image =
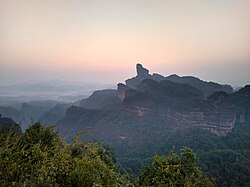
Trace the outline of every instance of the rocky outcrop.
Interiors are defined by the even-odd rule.
[[[160,107],[155,105],[153,109],[146,106],[136,106],[125,108],[124,109],[127,113],[131,112],[136,116],[142,119],[142,120],[151,118],[153,115],[155,120],[159,121],[163,124],[169,128],[173,130],[184,130],[190,128],[197,127],[208,130],[214,134],[220,136],[224,136],[232,130],[235,125],[236,117],[236,112],[234,107],[214,112],[212,111],[201,111],[197,110],[187,111],[179,111],[169,108]]]
[[[224,135],[231,131],[235,124],[237,117],[237,108],[233,103],[229,95],[224,92],[217,92],[208,98],[208,100],[204,99],[203,95],[201,91],[186,84],[181,85],[170,81],[162,81],[158,83],[152,80],[145,80],[138,86],[138,90],[128,93],[124,101],[126,105],[123,109],[134,114],[138,117],[145,118],[150,118],[154,117],[167,125],[171,124],[171,128],[181,128],[200,127],[206,129],[219,136]]]
[[[136,77],[134,77],[130,79],[128,79],[125,81],[127,86],[133,89],[137,89],[137,87],[140,83],[142,81],[145,79],[150,79],[153,77],[149,74],[149,70],[148,70],[141,65],[142,64],[137,64],[136,66],[136,70],[137,74]]]
[[[250,85],[247,85],[243,88],[242,88],[236,92],[230,95],[230,97],[233,101],[234,103],[237,107],[238,108],[237,113],[237,120],[240,122],[250,122]]]
[[[152,130],[150,124],[155,127],[155,133],[161,134],[167,129],[168,131],[183,130],[195,127],[206,129],[219,136],[223,136],[230,132],[237,122],[244,122],[249,113],[246,104],[246,97],[249,98],[248,91],[248,87],[233,94],[226,93],[223,86],[215,83],[209,83],[194,77],[185,77],[183,78],[176,75],[169,76],[173,81],[168,80],[159,74],[150,75],[148,70],[138,63],[136,67],[137,73],[136,77],[126,80],[126,85],[121,83],[117,85],[117,90],[103,90],[94,92],[88,99],[82,101],[81,107],[74,107],[67,110],[65,118],[58,123],[58,127],[63,131],[67,131],[66,129],[74,130],[72,126],[77,127],[75,133],[84,130],[88,130],[92,129],[96,133],[91,138],[104,139],[108,142],[119,137],[127,137],[122,140],[136,140],[142,130],[146,137],[151,133],[147,128]],[[241,98],[241,102],[237,104],[238,98]],[[183,81],[183,83],[178,83],[178,81]],[[206,95],[213,92],[210,96]],[[152,138],[161,138],[155,136]],[[199,87],[207,87],[202,89]],[[145,124],[149,125],[146,128]],[[230,89],[226,91],[230,92]]]
[[[131,89],[129,87],[121,83],[118,83],[117,88],[118,92],[118,96],[121,101],[123,102],[124,99],[127,91],[127,90]]]
[[[182,84],[188,84],[202,91],[204,95],[204,96],[208,96],[217,91],[223,91],[227,93],[233,93],[233,88],[229,85],[222,85],[217,83],[204,81],[192,76],[185,76],[181,77],[175,74],[165,77],[159,74],[155,73],[152,74],[154,75],[149,74],[149,71],[140,64],[136,64],[136,70],[137,74],[136,77],[134,77],[125,81],[127,86],[133,89],[137,89],[137,87],[141,82],[142,81],[146,79],[151,79],[156,81],[159,82],[163,80],[170,80],[170,81]]]
[[[232,130],[237,119],[237,106],[234,104],[230,95],[224,92],[217,92],[207,98],[204,97],[202,91],[187,84],[181,84],[166,80],[158,82],[151,79],[144,79],[137,87],[137,91],[123,84],[118,84],[118,90],[111,95],[108,91],[105,98],[105,92],[97,92],[99,95],[97,100],[93,100],[95,93],[88,99],[94,101],[91,110],[84,109],[84,110],[76,107],[66,112],[66,117],[57,124],[64,128],[72,120],[74,124],[78,124],[77,132],[78,131],[89,129],[99,132],[104,127],[112,132],[112,134],[108,131],[106,135],[111,138],[118,135],[113,133],[122,129],[127,132],[126,137],[135,138],[137,137],[131,137],[133,133],[129,129],[137,124],[151,123],[150,122],[153,118],[153,123],[157,123],[159,128],[176,129],[183,130],[194,127],[199,127],[208,130],[217,135],[221,136],[225,135]],[[119,98],[119,102],[112,105],[108,102],[102,102],[109,99],[113,101],[112,96]],[[117,123],[117,119],[123,121]],[[128,120],[128,118],[132,118],[132,120]],[[130,121],[129,125],[126,121]],[[146,134],[151,132],[145,132]]]
[[[149,70],[145,68],[140,64],[138,64],[136,65],[137,77],[145,78],[149,78],[150,77],[149,72]]]

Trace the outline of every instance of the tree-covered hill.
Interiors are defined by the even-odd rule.
[[[118,187],[161,186],[213,186],[213,181],[204,175],[197,165],[197,159],[194,153],[188,148],[183,148],[181,157],[171,152],[169,156],[165,157],[156,156],[151,165],[149,165],[139,177],[129,177],[125,170],[120,167],[116,161],[111,150],[96,142],[78,142],[79,136],[87,132],[80,133],[72,139],[70,144],[63,141],[59,136],[58,132],[54,132],[53,127],[46,127],[39,123],[35,123],[26,130],[23,134],[19,135],[12,132],[0,132],[0,186],[11,186],[16,187],[25,186],[29,187],[33,186],[40,187],[68,186],[81,187],[91,187],[96,186],[111,187]]]

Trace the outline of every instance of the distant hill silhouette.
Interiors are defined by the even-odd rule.
[[[118,94],[117,90],[107,89],[108,90],[103,90],[95,91],[91,96],[86,99],[85,99],[80,102],[80,106],[85,108],[92,109],[101,109],[104,107],[106,107],[114,105],[119,103],[120,102],[118,97],[117,94]]]
[[[41,121],[45,123],[51,124],[55,124],[58,120],[63,118],[67,108],[68,108],[73,104],[62,104],[55,101],[50,101],[47,100],[43,101],[32,101],[27,103],[25,102],[20,104],[20,106],[13,108],[15,107],[9,106],[0,106],[0,113],[4,116],[11,118],[20,124],[23,130],[24,130],[32,123],[37,121]]]
[[[185,76],[181,77],[177,75],[172,75],[165,77],[161,75],[154,73],[153,75],[149,74],[149,71],[140,64],[136,65],[137,76],[126,80],[126,85],[133,89],[137,89],[137,87],[140,83],[142,81],[145,79],[152,79],[156,81],[169,80],[173,82],[180,83],[185,83],[190,85],[196,88],[201,90],[205,96],[211,95],[214,92],[219,91],[223,91],[227,93],[233,93],[233,88],[229,85],[221,85],[217,83],[212,82],[208,82],[201,80],[198,78],[191,76]]]
[[[1,113],[0,116],[0,131],[1,129],[4,133],[8,132],[12,132],[18,135],[20,135],[22,133],[21,128],[15,121],[10,118],[4,117],[2,117]]]
[[[61,134],[69,140],[79,132],[87,130],[90,132],[83,135],[81,140],[94,141],[98,141],[108,144],[115,149],[118,161],[124,166],[138,173],[151,158],[155,153],[166,154],[166,151],[176,146],[179,150],[183,146],[190,146],[198,153],[204,164],[203,169],[212,176],[216,176],[220,185],[225,184],[228,186],[228,176],[232,176],[232,181],[241,181],[240,176],[248,177],[250,175],[246,173],[249,164],[250,118],[250,86],[247,85],[233,93],[232,87],[228,85],[221,85],[216,83],[203,81],[198,78],[190,76],[181,77],[177,75],[171,75],[166,77],[155,73],[149,75],[149,71],[140,64],[136,64],[137,76],[126,80],[124,85],[123,83],[117,83],[117,89],[111,89],[97,90],[87,98],[78,101],[74,103],[61,103],[49,101],[33,102],[24,103],[18,108],[4,106],[0,107],[0,111],[4,116],[8,116],[19,122],[25,119],[31,119],[45,122],[50,125],[54,123]],[[234,173],[235,166],[239,167],[238,173]],[[241,183],[248,184],[246,180]]]

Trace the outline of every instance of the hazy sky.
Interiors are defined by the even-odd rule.
[[[193,75],[208,80],[236,85],[242,85],[250,83],[250,0],[244,0],[119,0],[90,0],[86,1],[82,0],[0,0],[0,83],[15,83],[30,80],[65,79],[112,83],[122,82],[135,74],[135,64],[140,62],[151,71],[166,75],[175,73],[181,75]]]

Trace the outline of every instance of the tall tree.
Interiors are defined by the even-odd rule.
[[[184,148],[181,150],[181,154],[179,157],[172,149],[166,157],[155,156],[151,165],[145,168],[143,172],[139,178],[139,182],[141,186],[155,186],[159,187],[163,186],[178,187],[203,186],[206,187],[213,186],[212,180],[205,176],[198,167],[197,164],[198,160],[196,156],[190,148]]]

